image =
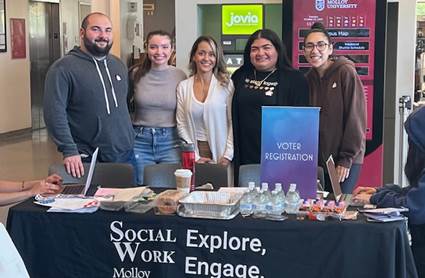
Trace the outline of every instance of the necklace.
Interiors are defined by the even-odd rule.
[[[257,80],[256,71],[254,68],[254,76],[255,80],[253,80],[253,82],[257,87],[261,87],[266,80],[276,71],[276,68],[268,74],[265,78],[261,80]]]

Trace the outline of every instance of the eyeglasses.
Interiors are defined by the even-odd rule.
[[[326,49],[329,44],[323,41],[320,41],[316,43],[318,44],[310,43],[306,43],[304,46],[304,50],[309,51],[311,51],[316,47],[318,51],[322,51],[326,50]]]

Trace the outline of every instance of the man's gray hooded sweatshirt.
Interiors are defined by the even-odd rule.
[[[134,134],[127,106],[128,80],[127,70],[124,64],[116,57],[109,55],[103,59],[98,60],[82,51],[79,47],[75,47],[69,53],[51,66],[46,76],[44,100],[44,117],[48,131],[64,157],[81,154],[91,155],[97,146],[100,149],[98,159],[103,162],[122,162],[128,160],[133,148]]]

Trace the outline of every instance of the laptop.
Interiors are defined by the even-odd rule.
[[[95,167],[97,159],[97,157],[99,149],[97,147],[92,156],[92,157],[89,170],[85,184],[78,184],[66,185],[61,193],[63,195],[79,195],[84,194],[82,195],[87,196],[87,193],[91,185],[92,180]]]
[[[352,205],[351,198],[352,200],[352,194],[346,194],[342,193],[342,191],[338,177],[335,164],[332,155],[331,155],[326,162],[326,165],[334,195],[336,201],[340,202],[341,201],[345,201],[348,205]]]

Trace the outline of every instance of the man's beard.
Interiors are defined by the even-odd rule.
[[[107,41],[102,39],[98,39],[94,42],[104,41],[108,43],[104,48],[99,47],[96,43],[91,42],[86,36],[84,36],[83,41],[86,48],[93,56],[98,57],[102,57],[108,55],[109,52],[112,46],[112,43],[110,43]]]

